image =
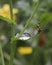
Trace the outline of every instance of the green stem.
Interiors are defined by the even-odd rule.
[[[10,6],[10,14],[12,21],[13,19],[13,11],[12,8],[13,10],[12,4],[12,0],[9,0]],[[12,38],[14,38],[14,26],[12,24],[11,27]]]
[[[12,0],[9,0],[10,4],[10,13],[12,21],[13,19],[13,14],[12,7],[13,9],[12,4]]]
[[[5,65],[4,60],[4,58],[2,48],[2,44],[0,42],[0,52],[2,61],[2,65]]]
[[[15,54],[16,46],[16,42],[15,44],[11,44],[11,51],[10,58],[9,65],[13,65],[14,58]]]
[[[38,10],[39,4],[41,3],[38,2],[35,8],[34,9],[34,10],[30,17],[27,21],[25,26],[20,33],[18,37],[13,40],[14,41],[18,40],[18,39],[23,33],[26,29],[32,20],[34,16]]]
[[[13,63],[15,52],[16,42],[14,45],[14,41],[13,43],[11,39],[11,49],[10,58],[9,65],[13,65]],[[13,16],[12,5],[12,0],[9,0],[10,4],[10,12],[11,18],[13,21]],[[12,37],[10,38],[14,38],[15,34],[14,27],[14,25],[11,25],[11,31]]]
[[[2,48],[2,43],[0,41],[0,51],[2,63],[2,65],[5,65],[3,53]],[[2,6],[2,1],[0,0],[0,6]]]

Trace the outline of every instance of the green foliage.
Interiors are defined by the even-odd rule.
[[[52,0],[7,0],[9,1],[5,0],[0,2],[2,2],[0,5],[0,6],[2,6],[1,4],[5,3],[6,2],[10,4],[10,9],[11,19],[5,18],[7,17],[0,16],[0,35],[5,35],[7,39],[7,43],[2,43],[3,45],[1,46],[0,44],[0,52],[1,56],[0,61],[2,60],[2,65],[9,65],[7,64],[11,65],[15,64],[13,65],[48,65],[48,63],[51,65],[52,61]],[[27,55],[23,55],[19,54],[17,50],[19,46],[20,47],[23,46],[25,47],[28,46],[32,48],[33,50],[32,54]],[[28,32],[26,33],[30,33],[32,37],[33,38],[28,39],[30,40],[25,41],[19,40],[20,36],[26,31]],[[19,7],[19,14],[15,14],[17,15],[17,20],[18,21],[14,22],[13,17],[12,7],[16,7],[18,9]],[[46,36],[46,38],[44,42],[44,43],[46,45],[42,46],[37,45],[39,44],[39,40],[41,36],[44,32]],[[34,38],[34,31],[36,30],[38,23],[40,23],[39,25],[42,30],[40,34],[37,34]],[[15,34],[20,30],[21,32],[20,31],[19,35],[16,39],[15,37]],[[0,42],[1,44],[1,39]],[[5,64],[4,62],[5,60]],[[1,61],[0,63],[1,65]]]

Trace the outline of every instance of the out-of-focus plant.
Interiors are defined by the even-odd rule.
[[[11,17],[10,18],[10,13],[9,4],[4,4],[2,8],[0,8],[0,16],[2,16],[10,19]],[[18,9],[14,8],[13,11],[13,16],[14,22],[16,19],[16,15],[15,14],[19,12]]]
[[[2,65],[5,65],[4,55],[6,59],[6,56],[9,57],[7,58],[9,60],[9,65],[13,65],[14,63],[17,63],[16,60],[14,57],[16,57],[18,59],[19,58],[19,59],[22,62],[21,65],[23,64],[23,65],[34,65],[35,64],[35,65],[44,65],[45,64],[44,58],[46,58],[44,57],[45,49],[47,48],[47,45],[45,44],[45,42],[49,44],[47,41],[48,38],[46,36],[47,35],[47,32],[46,31],[47,31],[47,29],[45,29],[46,27],[50,23],[50,21],[52,21],[52,13],[50,13],[50,11],[48,9],[49,9],[48,7],[47,4],[50,4],[48,2],[43,0],[41,1],[41,0],[33,0],[31,1],[31,0],[29,0],[27,1],[27,0],[22,0],[22,1],[20,1],[18,0],[18,4],[17,5],[19,6],[19,9],[21,8],[23,12],[24,11],[25,15],[24,14],[21,15],[25,18],[24,23],[25,25],[22,24],[23,25],[23,28],[19,34],[19,35],[17,34],[17,36],[15,35],[15,27],[18,27],[16,26],[17,24],[16,22],[13,21],[18,21],[16,20],[17,18],[16,14],[18,14],[19,11],[17,8],[13,8],[13,5],[12,5],[12,0],[9,0],[9,4],[5,4],[5,5],[4,4],[2,8],[0,8],[0,19],[3,20],[6,23],[7,22],[7,25],[10,25],[11,28],[11,31],[8,31],[11,36],[10,36],[10,40],[9,41],[6,41],[8,44],[6,44],[6,47],[7,49],[6,50],[7,50],[8,54],[7,53],[3,54],[2,46],[3,47],[2,44],[4,44],[4,42],[3,42],[3,38],[4,40],[8,40],[8,38],[6,39],[5,35],[3,36],[3,34],[2,35],[0,35],[0,54],[1,54],[1,59],[2,59]],[[24,34],[25,30],[26,30],[26,28],[28,28],[28,30],[27,30],[29,32],[29,29],[31,29],[30,33],[31,33],[31,36],[30,37],[29,36],[27,36],[28,33],[26,34],[27,37],[30,38],[29,40],[25,40],[25,39],[28,39],[25,37],[25,35],[21,35]],[[41,37],[39,37],[37,33],[40,32],[40,28],[42,28],[42,30],[41,30],[42,32],[40,33]],[[38,43],[37,46],[35,47],[35,43],[36,43],[35,40],[36,39],[37,42]],[[36,28],[36,25],[38,25],[38,26],[37,26],[38,28]],[[19,44],[19,42],[18,41],[20,41],[21,44]],[[7,48],[8,45],[10,46],[10,48],[9,47]],[[52,40],[50,39],[49,42],[51,43],[50,40]],[[50,32],[48,34],[49,34],[51,35]],[[23,40],[23,38],[26,38]],[[19,47],[18,47],[18,44],[19,44]],[[8,48],[9,48],[9,51],[8,51]],[[38,23],[40,24],[38,25]],[[49,26],[48,26],[49,29]],[[29,41],[29,42],[26,41]],[[10,55],[7,55],[10,54]],[[20,4],[20,3],[22,3]],[[44,4],[45,3],[45,5]],[[26,5],[26,4],[28,4]],[[30,6],[30,5],[32,5]],[[18,26],[19,26],[20,24]],[[32,30],[32,29],[34,29]],[[34,31],[34,30],[36,30]],[[10,33],[10,32],[12,32]],[[50,36],[48,35],[48,36]],[[29,43],[29,42],[31,42]],[[18,43],[16,44],[16,43]],[[20,45],[22,45],[20,46]],[[5,48],[4,49],[5,50]],[[18,50],[16,51],[16,50]],[[16,52],[18,52],[16,53]],[[18,54],[20,54],[18,55]],[[19,61],[17,60],[19,62]],[[30,2],[29,1],[30,1]],[[17,7],[17,6],[16,6]],[[23,16],[24,15],[24,16]],[[25,16],[25,17],[24,16]],[[29,19],[28,19],[29,18]],[[27,19],[28,19],[28,20]],[[20,21],[21,21],[21,20]],[[27,21],[26,20],[27,20]],[[22,21],[23,22],[23,21]],[[39,27],[40,26],[40,27]],[[36,29],[35,29],[36,28]],[[46,30],[46,31],[45,30]],[[1,32],[2,33],[2,32]],[[37,34],[37,35],[36,34]],[[33,35],[33,36],[32,36]],[[34,36],[35,35],[35,36]],[[32,37],[31,36],[32,36]],[[52,37],[51,38],[52,38]],[[46,38],[47,38],[47,39]],[[26,42],[26,43],[25,43]],[[28,43],[28,44],[27,43]],[[19,65],[20,65],[20,64]]]

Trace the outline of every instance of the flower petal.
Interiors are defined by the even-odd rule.
[[[13,10],[13,14],[15,14],[19,12],[19,10],[14,8]]]
[[[9,4],[4,4],[3,9],[5,11],[9,11]]]

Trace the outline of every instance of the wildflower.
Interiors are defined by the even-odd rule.
[[[0,8],[0,16],[6,17],[10,19],[11,17],[10,18],[10,13],[9,4],[4,4],[2,8]],[[13,17],[14,21],[16,20],[16,16],[15,13],[16,15],[19,11],[17,10],[19,9],[13,8]]]
[[[32,47],[19,47],[17,50],[19,54],[26,55],[33,53],[32,52]]]

